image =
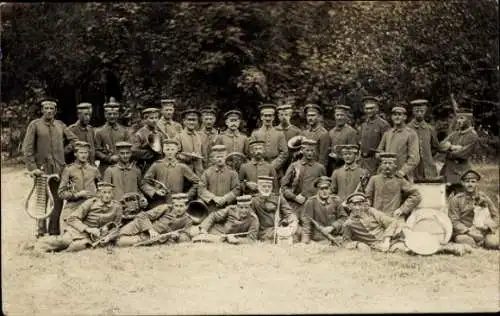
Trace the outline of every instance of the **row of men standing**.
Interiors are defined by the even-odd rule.
[[[406,108],[399,106],[392,108],[393,128],[378,115],[378,100],[372,96],[363,99],[366,119],[357,130],[347,123],[350,108],[341,104],[335,108],[335,126],[329,132],[320,124],[321,108],[313,103],[304,107],[307,128],[303,130],[289,123],[294,109],[287,103],[278,107],[272,104],[263,104],[260,109],[261,127],[252,132],[250,138],[238,131],[242,116],[241,111],[231,110],[224,114],[227,129],[220,134],[215,128],[216,108],[208,107],[201,110],[189,109],[182,112],[183,126],[172,120],[177,101],[171,99],[161,100],[161,110],[153,108],[143,110],[144,126],[132,135],[128,129],[118,123],[120,103],[110,102],[104,105],[106,122],[103,126],[95,129],[89,125],[91,114],[91,103],[78,104],[78,122],[68,127],[54,119],[57,108],[57,101],[48,99],[41,102],[42,118],[34,120],[29,124],[23,144],[23,150],[28,169],[35,174],[46,173],[61,173],[65,163],[65,156],[74,150],[74,142],[80,140],[89,144],[89,162],[99,161],[100,176],[104,176],[105,170],[119,161],[117,142],[132,142],[132,158],[144,174],[149,169],[148,177],[158,177],[151,165],[164,155],[162,146],[157,152],[152,148],[155,141],[161,144],[168,139],[175,139],[179,146],[177,158],[191,169],[198,178],[211,163],[209,159],[211,149],[215,145],[224,145],[226,151],[249,156],[251,141],[262,144],[261,163],[253,160],[253,173],[237,165],[241,179],[251,192],[256,183],[250,180],[259,176],[274,176],[300,182],[301,187],[321,176],[339,168],[343,162],[340,150],[342,145],[359,144],[360,148],[359,164],[372,175],[378,171],[378,152],[391,152],[397,154],[397,175],[411,180],[414,176],[418,179],[434,178],[437,174],[432,154],[439,149],[446,152],[447,158],[443,171],[449,183],[459,183],[459,176],[470,167],[468,160],[478,136],[471,127],[471,114],[463,112],[457,114],[458,130],[452,133],[439,145],[434,128],[423,120],[428,106],[425,100],[412,101],[414,119],[406,126]],[[299,179],[295,179],[297,168],[287,168],[293,159],[287,144],[289,140],[299,135],[314,141],[316,149],[316,158],[325,171],[304,171]],[[63,202],[58,196],[58,183],[53,182],[50,187],[56,199],[55,211],[49,221],[49,234],[59,234],[59,217]],[[39,222],[38,235],[46,233],[45,222]],[[273,126],[276,110],[280,121],[279,126]],[[302,188],[295,191],[295,197],[308,190]],[[259,168],[262,161],[269,167]],[[197,128],[201,116],[202,128]],[[185,188],[180,187],[174,190],[182,192]],[[175,178],[181,175],[170,175],[169,178]]]

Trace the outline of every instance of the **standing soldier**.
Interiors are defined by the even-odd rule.
[[[381,172],[371,177],[366,188],[366,196],[370,201],[372,206],[376,209],[388,215],[397,217],[402,216],[407,217],[418,205],[422,199],[421,195],[417,189],[412,187],[411,183],[404,178],[395,176],[397,165],[397,154],[391,153],[380,153],[381,164],[380,165]]]
[[[259,176],[268,176],[273,178],[275,182],[274,187],[278,188],[278,181],[277,177],[276,172],[272,165],[264,160],[264,146],[265,142],[258,140],[254,140],[249,142],[249,148],[251,159],[247,162],[241,165],[239,172],[239,179],[241,182],[241,189],[243,193],[250,194],[256,194],[258,191],[257,181]]]
[[[347,217],[347,214],[342,205],[342,199],[335,195],[331,195],[331,179],[328,177],[319,177],[315,182],[317,189],[317,194],[309,199],[305,205],[301,241],[308,244],[312,238],[313,241],[324,241],[328,239],[324,234],[333,235],[338,235],[342,233],[342,226]],[[312,220],[316,221],[322,227],[317,227],[312,221]]]
[[[96,183],[99,182],[101,177],[98,169],[89,163],[90,144],[81,141],[77,141],[74,146],[76,159],[74,163],[68,166],[63,170],[58,191],[59,197],[67,201],[61,213],[60,222],[61,231],[65,231],[66,220],[71,213],[81,204],[87,199],[96,195],[97,190]]]
[[[291,104],[284,104],[277,107],[277,111],[279,122],[280,122],[276,129],[284,133],[287,144],[292,137],[300,135],[302,133],[301,129],[291,123],[291,119],[293,114],[293,108]]]
[[[142,173],[144,173],[151,165],[155,161],[162,158],[163,154],[162,151],[163,135],[157,126],[157,122],[159,119],[159,110],[156,108],[145,108],[142,112],[144,124],[132,137],[132,159],[137,161]]]
[[[335,126],[329,132],[330,146],[330,150],[329,157],[333,159],[330,162],[329,167],[327,170],[329,174],[334,170],[342,166],[343,162],[340,156],[340,151],[336,149],[338,145],[354,144],[358,144],[358,135],[356,130],[351,126],[347,124],[347,114],[350,110],[350,107],[343,105],[337,105],[335,108]]]
[[[240,193],[240,185],[237,172],[225,165],[225,157],[227,153],[226,149],[224,145],[216,145],[211,148],[211,153],[213,160],[213,165],[206,170],[205,170],[200,179],[198,196],[207,204],[210,212],[222,208],[235,202]]]
[[[248,137],[247,137],[239,131],[241,120],[242,115],[240,111],[236,110],[230,110],[224,114],[225,122],[227,127],[225,131],[217,138],[216,144],[224,145],[233,158],[234,159],[232,165],[238,173],[240,168],[243,161],[242,157],[246,157],[248,154]]]
[[[408,180],[413,181],[413,171],[420,161],[419,148],[419,141],[417,133],[410,127],[406,126],[405,122],[407,117],[405,108],[400,106],[392,107],[392,115],[393,127],[386,132],[384,134],[380,143],[377,148],[379,152],[384,152],[395,153],[397,156],[397,166],[396,177],[406,177]]]
[[[141,172],[131,160],[132,153],[131,149],[133,144],[126,142],[117,142],[115,145],[118,151],[119,161],[114,165],[106,169],[103,180],[112,184],[115,186],[114,193],[114,200],[121,201],[124,195],[128,193],[137,193],[142,195],[140,190],[141,180]]]
[[[439,144],[436,131],[433,126],[425,121],[425,113],[426,115],[428,101],[426,100],[420,99],[409,102],[413,105],[413,120],[407,125],[416,131],[419,139],[419,149],[420,161],[414,172],[415,178],[418,180],[437,178],[437,172],[436,165],[434,161],[433,154],[437,151]]]
[[[81,141],[87,142],[90,146],[89,157],[89,163],[94,164],[95,158],[95,131],[93,127],[89,124],[92,114],[92,103],[81,103],[77,105],[78,121],[68,127],[78,138]],[[70,155],[69,159],[68,163],[72,163],[75,159],[74,155],[71,155],[71,146],[67,145],[65,149],[65,153]]]
[[[281,185],[283,194],[294,210],[299,220],[302,220],[303,205],[309,197],[314,196],[316,192],[315,182],[318,177],[322,176],[326,176],[326,171],[324,166],[315,160],[315,151],[317,144],[314,140],[305,139],[302,142],[303,157],[290,165],[281,181]]]
[[[179,160],[187,165],[199,176],[203,173],[203,168],[202,161],[203,157],[202,148],[202,138],[199,132],[196,131],[200,114],[198,110],[194,109],[188,109],[182,112],[184,129],[175,136],[175,138],[180,145],[180,152],[178,155]]]
[[[102,176],[106,168],[116,163],[119,159],[115,145],[117,142],[124,141],[130,141],[130,136],[126,128],[118,123],[119,111],[120,104],[113,101],[114,102],[105,103],[104,107],[106,123],[103,126],[96,129],[96,135],[95,139],[96,145],[96,159],[100,160],[99,169]]]
[[[210,163],[208,158],[209,156],[209,149],[214,145],[215,145],[219,135],[218,131],[215,127],[216,117],[217,110],[215,106],[209,106],[201,109],[201,126],[200,131],[202,142],[202,154],[204,158],[203,161],[203,168],[207,169]]]
[[[262,122],[262,126],[251,134],[251,140],[263,140],[265,143],[265,160],[272,164],[278,175],[283,172],[284,165],[288,156],[288,148],[284,133],[278,131],[273,125],[274,118],[276,110],[276,106],[272,104],[265,104],[260,107],[260,117]]]
[[[332,192],[344,200],[351,194],[357,190],[359,191],[363,191],[362,184],[369,175],[367,170],[359,166],[356,161],[359,151],[359,145],[339,145],[339,151],[345,163],[341,168],[334,170],[331,176],[332,184]]]
[[[58,120],[54,119],[57,109],[57,100],[53,99],[45,99],[41,101],[42,117],[34,120],[29,123],[22,145],[22,149],[26,166],[33,176],[40,176],[45,173],[48,174],[60,174],[65,164],[64,149],[64,139],[72,143],[78,140],[76,136],[69,130],[65,124]],[[63,204],[63,200],[59,197],[58,192],[59,181],[53,180],[48,184],[54,199],[54,208],[49,219],[48,229],[50,235],[57,235],[60,233],[59,224],[59,219]],[[37,223],[37,238],[47,233],[46,220],[39,220]]]
[[[142,188],[143,192],[152,200],[160,200],[157,202],[166,203],[170,203],[172,195],[174,194],[183,193],[185,186],[185,179],[191,184],[189,191],[187,192],[189,201],[196,197],[199,178],[187,165],[178,161],[176,157],[180,147],[179,143],[174,139],[164,139],[163,149],[165,155],[164,159],[156,161],[145,173]],[[163,188],[156,187],[147,181],[149,179],[153,179],[163,184],[168,189],[169,193]]]
[[[376,150],[381,140],[383,135],[390,127],[389,123],[383,119],[378,114],[379,109],[378,106],[379,98],[368,96],[363,98],[364,106],[365,121],[360,126],[360,147],[361,154],[360,165],[367,170],[371,174],[376,174],[378,167],[378,160],[375,156]]]
[[[465,111],[461,111],[457,113],[457,129],[454,131],[443,140],[440,145],[442,151],[446,152],[445,162],[440,174],[445,176],[446,182],[452,184],[448,189],[448,194],[455,193],[461,189],[460,176],[466,171],[470,169],[470,160],[479,138],[472,125],[472,121],[473,117],[472,113]]]
[[[330,141],[328,132],[320,123],[321,108],[315,104],[307,104],[304,109],[306,117],[307,127],[301,134],[308,139],[311,139],[317,142],[317,150],[316,154],[318,158],[318,162],[327,168]]]
[[[161,112],[162,116],[158,122],[158,126],[161,130],[163,132],[170,138],[174,138],[176,135],[182,131],[182,125],[179,123],[173,120],[175,109],[176,103],[177,103],[175,99],[161,99]]]

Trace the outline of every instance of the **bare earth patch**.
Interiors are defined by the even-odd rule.
[[[191,244],[115,250],[109,254],[103,249],[90,250],[75,254],[58,253],[36,256],[22,245],[34,241],[34,222],[23,212],[23,202],[32,183],[19,169],[2,170],[2,278],[3,312],[9,315],[31,315],[194,314],[305,313],[324,313],[492,311],[499,311],[499,252],[479,250],[464,257],[441,255],[425,257],[351,251],[320,245],[295,245],[291,247],[262,244],[247,246],[204,244]],[[487,182],[488,192],[498,192],[498,177]],[[498,174],[498,170],[488,166],[482,174]]]

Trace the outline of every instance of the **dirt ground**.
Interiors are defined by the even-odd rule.
[[[191,244],[128,249],[115,249],[110,254],[104,249],[90,250],[75,254],[64,253],[35,255],[21,246],[34,240],[34,222],[24,213],[23,204],[32,182],[20,169],[2,169],[2,293],[3,313],[9,315],[55,315],[218,314],[293,313],[368,313],[391,312],[448,312],[499,311],[499,252],[479,250],[464,257],[441,255],[429,257],[375,253],[365,253],[319,245],[276,246],[260,244],[249,246],[240,246],[205,244]],[[485,189],[493,194],[498,191],[498,177],[488,180]],[[497,167],[483,168],[485,174],[499,176]]]

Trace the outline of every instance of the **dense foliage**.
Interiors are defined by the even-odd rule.
[[[383,97],[383,110],[387,111],[394,104],[417,97],[427,98],[432,102],[432,118],[446,120],[450,106],[450,94],[455,93],[458,103],[475,110],[476,122],[483,134],[498,135],[499,108],[498,93],[500,88],[498,74],[498,2],[493,0],[465,1],[365,2],[305,2],[131,3],[57,3],[3,4],[2,9],[2,110],[3,126],[22,126],[36,114],[35,100],[44,93],[60,99],[62,107],[60,118],[68,124],[76,120],[75,105],[80,101],[90,101],[95,105],[94,126],[103,123],[102,103],[113,96],[125,104],[127,112],[155,103],[162,97],[175,97],[182,101],[181,107],[216,103],[221,111],[237,107],[248,117],[248,129],[256,125],[256,105],[265,101],[276,102],[286,97],[293,97],[298,105],[311,101],[316,102],[327,110],[339,102],[352,106],[356,115],[360,116],[360,97],[368,93]],[[326,122],[331,118],[331,111],[327,111]]]

